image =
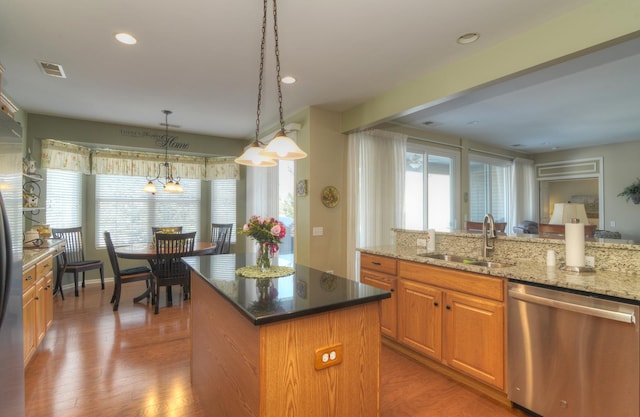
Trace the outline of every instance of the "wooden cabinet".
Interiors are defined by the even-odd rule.
[[[51,326],[53,318],[53,272],[52,270],[53,258],[49,256],[23,272],[23,326],[24,348],[24,362],[25,366],[29,361],[37,348],[44,338],[49,327]]]
[[[410,262],[398,261],[398,341],[408,347],[492,386],[504,390],[505,355],[504,283],[501,279],[455,270]]]
[[[435,287],[404,279],[400,279],[398,292],[400,325],[399,326],[399,341],[409,347],[423,354],[438,360],[442,358],[442,306],[443,291]]]
[[[391,298],[386,299],[381,302],[381,314],[380,312],[381,333],[393,339],[397,339],[397,317],[398,313],[397,282],[396,274],[397,270],[397,261],[391,258],[367,254],[362,253],[360,260],[361,269],[360,276],[360,282],[391,292]]]

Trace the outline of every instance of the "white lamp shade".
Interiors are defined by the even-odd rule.
[[[149,181],[145,186],[143,189],[144,192],[146,192],[154,194],[157,192],[156,188],[152,181]]]
[[[549,224],[564,224],[571,223],[572,218],[579,219],[579,222],[588,226],[589,223],[584,204],[568,203],[555,203],[553,212]]]
[[[237,163],[243,165],[257,167],[269,167],[276,166],[277,162],[272,159],[261,154],[262,149],[258,146],[253,145],[247,148],[243,154],[234,160]]]
[[[282,135],[278,135],[267,144],[266,148],[261,151],[262,155],[272,159],[289,160],[293,160],[305,158],[307,154],[299,148],[297,144],[289,137]]]

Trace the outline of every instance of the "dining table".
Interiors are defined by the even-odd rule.
[[[118,257],[125,259],[136,259],[151,260],[156,257],[156,249],[154,244],[150,243],[143,243],[141,244],[135,244],[117,247],[115,248],[115,252]],[[192,256],[201,256],[214,254],[216,246],[216,243],[212,242],[195,242]]]
[[[151,261],[155,258],[157,254],[155,245],[152,243],[141,243],[139,244],[135,244],[116,247],[115,250],[116,256],[126,259],[148,260],[151,266]],[[202,256],[215,254],[216,244],[215,242],[209,242],[203,241],[201,242],[195,242],[193,252],[191,256]],[[145,292],[135,297],[134,298],[134,303],[140,301],[148,296],[150,290],[150,286]],[[167,287],[167,293],[170,298],[170,287]],[[185,299],[189,298],[189,294],[185,294]]]

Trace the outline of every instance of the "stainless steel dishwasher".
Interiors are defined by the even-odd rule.
[[[595,297],[509,281],[508,288],[508,396],[511,401],[544,417],[640,417],[640,340],[638,323],[639,309],[637,304]]]

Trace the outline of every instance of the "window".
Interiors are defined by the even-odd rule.
[[[492,214],[496,222],[508,222],[509,212],[510,191],[511,162],[506,160],[479,156],[470,156],[470,221],[483,221],[485,214],[490,213]]]
[[[278,206],[278,219],[283,223],[287,230],[287,232],[280,245],[279,250],[280,255],[290,254],[294,253],[295,211],[294,193],[295,181],[295,169],[294,161],[290,160],[280,160],[278,164],[278,191],[279,195]]]
[[[82,204],[84,196],[83,193],[83,174],[79,172],[53,169],[46,169],[46,223],[53,228],[62,228],[77,227],[82,225]]]
[[[96,247],[105,247],[103,235],[105,231],[109,231],[117,244],[130,244],[150,242],[152,238],[151,233],[151,227],[183,226],[183,232],[200,231],[200,203],[201,197],[200,180],[190,179],[180,180],[185,193],[171,193],[163,192],[160,186],[157,195],[142,192],[142,188],[147,181],[144,177],[108,175],[96,175]],[[208,236],[201,237],[198,233],[196,240],[207,240]]]
[[[429,229],[446,230],[454,230],[456,226],[456,189],[458,189],[458,152],[430,148],[423,145],[408,144],[406,156],[405,197],[405,225],[406,229],[421,230]]]
[[[237,227],[236,210],[236,189],[237,181],[234,179],[216,179],[211,181],[211,217],[212,223],[219,223],[226,224],[231,223],[234,225],[232,230],[231,243],[235,243],[237,234],[236,225]]]

